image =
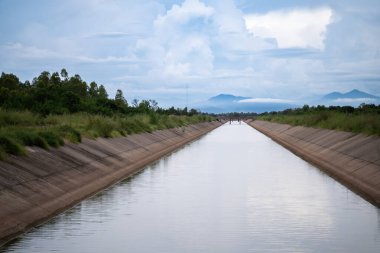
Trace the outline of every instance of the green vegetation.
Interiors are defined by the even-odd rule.
[[[281,112],[273,112],[260,114],[257,119],[293,125],[300,125],[304,126],[339,130],[365,134],[368,135],[376,135],[380,136],[380,105],[367,104],[363,104],[357,108],[349,106],[332,106],[328,107],[322,106],[310,107],[306,105],[301,108],[293,109],[288,109]]]
[[[15,75],[2,73],[0,80],[0,159],[4,159],[7,154],[22,155],[26,153],[25,146],[36,146],[46,149],[63,145],[65,141],[77,143],[84,137],[88,138],[125,136],[129,134],[145,132],[188,125],[206,121],[211,121],[212,117],[200,114],[194,109],[190,110],[171,107],[167,109],[160,108],[154,100],[134,100],[131,107],[126,101],[121,90],[117,91],[114,99],[109,99],[106,91],[103,85],[98,86],[94,81],[87,85],[79,76],[69,77],[67,73],[63,68],[61,74],[44,72],[30,83],[27,81],[22,84]]]

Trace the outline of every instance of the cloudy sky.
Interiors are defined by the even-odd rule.
[[[314,96],[335,91],[346,92],[355,88],[380,96],[380,1],[376,0],[320,0],[285,1],[271,0],[169,0],[165,1],[135,0],[0,0],[0,72],[12,72],[24,80],[30,80],[44,70],[51,72],[66,68],[71,75],[79,73],[84,80],[104,84],[112,96],[119,87],[123,90],[127,99],[138,98],[154,98],[163,106],[171,104],[183,107],[187,93],[190,105],[221,93],[229,93],[263,99],[307,100]]]

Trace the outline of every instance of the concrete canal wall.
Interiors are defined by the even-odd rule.
[[[47,220],[57,214],[71,207],[85,198],[129,176],[138,171],[144,166],[194,140],[221,125],[218,121],[209,123],[201,123],[183,128],[169,129],[117,138],[106,139],[102,138],[95,140],[84,139],[81,144],[67,144],[57,149],[45,150],[35,147],[28,147],[28,155],[21,157],[11,156],[5,161],[0,161],[0,246],[21,233]]]
[[[315,165],[370,201],[376,206],[380,207],[380,138],[376,136],[368,136],[347,132],[288,125],[256,120],[247,122],[251,126],[263,133],[305,160]]]

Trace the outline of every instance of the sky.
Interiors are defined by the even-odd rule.
[[[380,96],[380,0],[320,0],[285,1],[273,0],[170,0],[166,1],[116,0],[0,0],[0,72],[16,74],[23,81],[30,80],[44,71],[54,72],[66,68],[70,75],[78,74],[87,82],[95,81],[104,85],[113,97],[116,90],[121,89],[127,99],[156,99],[161,106],[173,105],[182,107],[199,103],[221,93],[226,93],[259,99],[303,101],[335,91],[346,92],[356,88]]]

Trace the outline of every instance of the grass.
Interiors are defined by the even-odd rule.
[[[380,115],[376,113],[359,113],[349,114],[340,112],[328,111],[324,111],[320,112],[316,112],[295,115],[277,114],[273,114],[258,116],[257,119],[299,126],[313,127],[329,129],[352,132],[357,133],[362,133],[368,135],[375,135],[380,136]]]
[[[26,111],[16,111],[4,110],[0,108],[0,160],[5,159],[8,154],[17,155],[25,155],[26,151],[25,146],[36,146],[44,149],[48,149],[52,147],[58,147],[64,144],[65,140],[70,142],[77,143],[81,142],[82,138],[89,138],[94,139],[100,137],[108,138],[113,137],[124,136],[131,134],[146,132],[151,132],[157,130],[178,127],[212,120],[212,118],[204,115],[183,116],[167,115],[162,115],[152,112],[148,114],[137,114],[129,116],[122,115],[110,117],[85,113],[81,113],[58,115],[49,115],[45,117]]]

